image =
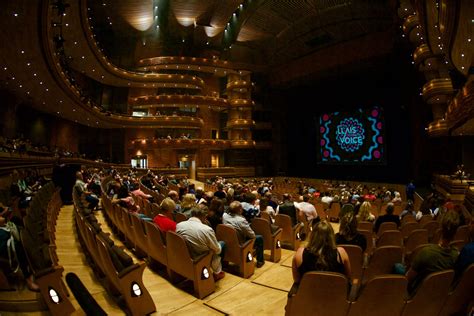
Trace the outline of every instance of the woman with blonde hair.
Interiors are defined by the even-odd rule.
[[[306,272],[315,271],[322,271],[342,273],[350,280],[351,276],[351,269],[348,255],[344,249],[336,246],[334,230],[329,222],[323,220],[315,225],[311,234],[306,248],[300,247],[296,252],[292,262],[292,270],[294,283],[289,293],[290,296],[296,293],[299,283]]]
[[[359,210],[357,217],[357,220],[360,221],[367,221],[372,222],[375,220],[375,216],[370,212],[371,208],[371,206],[370,202],[366,201],[364,201],[360,207]]]
[[[187,218],[191,217],[191,209],[195,207],[197,205],[196,202],[196,198],[194,194],[187,193],[182,197],[181,206],[181,212],[186,215]]]

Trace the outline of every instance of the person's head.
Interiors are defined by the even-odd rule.
[[[211,200],[209,208],[209,211],[211,211],[215,213],[222,214],[224,209],[224,203],[221,199],[215,198]]]
[[[286,193],[284,194],[283,195],[283,201],[286,202],[291,201],[291,195],[287,193]]]
[[[83,180],[83,175],[81,171],[77,171],[76,174],[76,179],[79,180]]]
[[[303,195],[303,201],[305,202],[309,202],[310,198],[311,197],[307,194]]]
[[[174,191],[175,190],[170,190],[168,193],[168,197],[172,199],[172,200],[176,202],[179,201],[179,196],[178,192]]]
[[[173,212],[176,208],[176,204],[170,197],[163,199],[163,200],[160,205],[161,211],[164,215],[165,214]]]
[[[190,209],[196,205],[196,198],[194,194],[193,194],[187,193],[189,194],[185,194],[182,199],[181,206],[184,209]]]
[[[328,249],[335,249],[336,247],[335,236],[334,231],[330,223],[326,220],[322,220],[314,226],[307,247],[311,253],[318,255]]]
[[[5,218],[1,216],[0,217],[0,227],[1,227],[5,226],[6,222]]]
[[[228,211],[231,214],[240,215],[242,212],[242,206],[240,202],[238,201],[232,201],[234,202],[230,203]]]
[[[196,217],[200,219],[201,221],[205,220],[206,217],[208,212],[207,206],[206,208],[196,206],[192,208],[191,209],[191,215],[192,217]]]
[[[127,186],[126,185],[122,185],[119,189],[117,193],[117,197],[120,198],[124,198],[129,196],[129,191]]]
[[[357,221],[356,217],[353,212],[347,212],[342,218],[340,224],[339,234],[345,237],[350,239],[357,234]]]
[[[370,202],[366,201],[364,201],[361,205],[359,209],[359,216],[363,222],[364,221],[367,220],[370,214],[371,206]]]
[[[457,212],[451,211],[447,211],[441,218],[441,232],[442,238],[446,241],[452,241],[460,224],[460,220],[459,215]]]
[[[391,215],[393,214],[394,210],[394,204],[390,202],[391,203],[387,203],[386,210],[386,214]]]

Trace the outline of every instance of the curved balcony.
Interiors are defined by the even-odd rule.
[[[246,129],[250,128],[255,127],[256,124],[254,120],[248,119],[235,119],[227,122],[227,127],[231,129]]]
[[[112,63],[102,51],[95,40],[95,36],[93,33],[88,16],[86,1],[81,1],[80,8],[82,24],[81,24],[89,47],[101,65],[110,73],[120,78],[123,78],[132,81],[145,82],[155,85],[152,87],[170,87],[196,89],[202,89],[205,83],[203,79],[191,75],[146,73],[142,71],[132,71],[118,67]]]
[[[232,140],[231,143],[231,147],[234,148],[254,148],[256,143],[252,140]]]
[[[448,128],[447,123],[445,120],[441,119],[442,120],[437,120],[430,123],[428,127],[428,132],[429,136],[433,137],[440,136],[444,136],[448,135]]]
[[[433,55],[430,49],[427,44],[423,44],[419,46],[418,46],[415,51],[413,55],[413,57],[414,61],[417,66],[422,63],[429,58],[433,57]]]
[[[409,35],[411,31],[415,28],[420,25],[420,22],[418,17],[416,14],[412,14],[406,18],[403,24],[402,28],[405,34]]]
[[[128,116],[122,115],[110,114],[108,117],[118,123],[129,126],[139,126],[145,128],[153,128],[157,129],[166,128],[195,129],[199,129],[205,124],[202,118],[186,116],[159,116],[137,117]]]
[[[429,104],[438,104],[447,102],[447,97],[450,97],[454,92],[451,80],[448,78],[441,79],[435,79],[431,80],[424,85],[422,92],[424,101]]]
[[[457,94],[448,107],[446,114],[446,120],[450,129],[458,126],[468,119],[474,118],[474,81],[471,81],[464,86]]]
[[[227,99],[219,98],[208,96],[175,95],[159,95],[157,96],[152,95],[148,96],[140,96],[129,99],[129,104],[133,106],[137,109],[141,109],[153,107],[158,107],[163,105],[180,107],[185,105],[190,106],[209,106],[213,108],[223,109],[227,108],[229,103]]]
[[[253,85],[251,81],[241,80],[236,80],[227,83],[227,90],[237,90],[241,92],[244,90],[251,89]]]
[[[229,101],[231,106],[234,107],[252,107],[256,104],[255,103],[253,100],[245,99],[232,99],[230,100]]]
[[[216,73],[223,74],[221,73],[232,74],[245,75],[250,73],[250,70],[257,71],[263,71],[265,67],[245,63],[233,62],[212,58],[187,57],[181,56],[160,56],[158,57],[147,58],[139,60],[137,69],[144,71],[154,71],[170,69],[187,70],[197,71],[199,72]]]
[[[207,148],[212,147],[212,149],[226,149],[230,148],[231,144],[231,140],[205,139],[136,139],[131,141],[131,146],[140,147],[158,147],[181,148]]]

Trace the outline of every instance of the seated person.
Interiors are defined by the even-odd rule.
[[[171,231],[175,232],[176,230],[176,223],[173,219],[173,210],[174,212],[176,206],[175,205],[174,201],[170,198],[165,198],[160,205],[160,213],[158,214],[154,217],[153,222],[159,227],[161,231],[165,232],[167,231]]]
[[[462,248],[460,253],[456,261],[454,269],[455,269],[456,274],[456,278],[460,277],[465,270],[468,266],[474,263],[474,221],[471,221],[469,226],[470,238],[470,242],[468,243]]]
[[[404,216],[409,215],[413,215],[416,219],[416,213],[414,209],[414,205],[412,201],[410,200],[408,200],[406,205],[405,210],[402,211],[399,217],[401,220]]]
[[[204,224],[207,214],[206,209],[195,207],[191,209],[191,218],[181,222],[176,225],[176,233],[182,236],[186,241],[189,250],[192,257],[196,258],[209,251],[213,253],[211,264],[211,267],[214,273],[214,278],[216,281],[221,279],[226,275],[222,270],[221,259],[222,253],[225,246],[224,242],[218,242],[214,230],[209,226]]]
[[[255,217],[259,215],[260,211],[260,210],[256,203],[257,197],[254,193],[246,193],[244,197],[244,202],[240,203],[243,209],[243,216],[250,222]]]
[[[33,279],[33,275],[30,271],[25,251],[20,241],[13,238],[11,238],[11,234],[10,230],[6,226],[6,219],[0,216],[0,258],[10,262],[13,264],[17,263],[22,273],[27,285],[28,289],[32,291],[39,292],[39,286],[35,283]],[[16,255],[15,259],[12,249],[9,249],[9,247],[14,247],[14,251]],[[13,242],[13,246],[9,245],[9,242]]]
[[[364,201],[361,205],[357,214],[357,216],[356,216],[358,221],[365,221],[372,222],[375,220],[375,216],[370,212],[371,208],[371,206],[370,202],[366,201]]]
[[[408,281],[408,290],[410,294],[413,294],[425,277],[431,273],[450,269],[454,268],[458,253],[457,249],[451,246],[450,243],[453,239],[459,225],[459,217],[457,213],[450,210],[441,217],[441,237],[438,244],[431,244],[425,247],[418,252],[406,274]]]
[[[284,194],[283,195],[283,203],[277,206],[276,212],[277,216],[278,214],[282,214],[290,216],[292,224],[292,226],[296,225],[298,223],[297,218],[297,210],[295,204],[292,200],[292,198],[290,194],[286,193]]]
[[[307,194],[303,196],[303,201],[299,203],[298,204],[298,208],[300,212],[300,215],[304,215],[306,218],[308,222],[318,217],[318,215],[315,208],[313,204],[309,203],[310,197],[311,196]]]
[[[259,235],[256,235],[245,218],[242,215],[243,209],[241,203],[237,201],[233,201],[230,205],[227,213],[223,213],[223,223],[230,225],[235,228],[240,244],[242,244],[249,239],[256,238],[254,245],[254,247],[256,250],[257,263],[257,267],[259,268],[264,265],[264,243],[263,236]]]
[[[336,246],[334,230],[328,221],[324,220],[315,225],[306,248],[300,247],[296,252],[293,258],[292,265],[292,270],[294,283],[288,294],[289,297],[295,294],[301,280],[306,272],[315,271],[321,271],[343,273],[350,281],[351,277],[351,269],[348,255],[344,249]]]
[[[346,213],[342,219],[341,219],[339,231],[336,235],[336,244],[347,244],[360,246],[362,249],[362,251],[365,251],[367,246],[367,241],[365,236],[361,234],[357,231],[357,220],[356,216],[352,213]]]
[[[74,194],[78,197],[80,204],[84,198],[87,203],[87,205],[81,205],[88,208],[93,211],[97,206],[99,202],[99,198],[94,194],[90,191],[88,190],[86,185],[81,171],[77,171],[76,174],[76,182],[73,188]]]
[[[400,221],[399,216],[395,215],[393,215],[394,209],[394,204],[390,202],[387,205],[386,210],[386,214],[378,217],[375,223],[374,228],[374,232],[377,233],[379,229],[381,224],[385,222],[395,222],[398,228],[400,225]]]
[[[220,198],[213,198],[210,203],[210,204],[208,212],[207,220],[215,232],[216,229],[218,224],[222,224],[222,217],[224,213],[224,200],[218,199]]]

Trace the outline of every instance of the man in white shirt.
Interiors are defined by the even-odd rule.
[[[195,258],[209,251],[213,252],[211,264],[214,274],[214,278],[216,281],[222,279],[226,274],[222,271],[221,258],[225,243],[222,241],[218,242],[214,230],[209,226],[202,223],[206,219],[207,213],[206,209],[196,207],[191,209],[191,217],[187,221],[183,221],[177,224],[176,229],[176,233],[182,236],[186,241],[192,257]]]
[[[325,192],[323,197],[321,198],[321,202],[326,203],[330,205],[332,203],[333,199],[329,194],[328,192]]]
[[[303,196],[303,202],[298,203],[297,208],[298,208],[300,212],[300,217],[302,213],[306,216],[307,220],[310,221],[318,217],[318,215],[314,205],[308,202],[310,198],[311,197],[307,194]]]

